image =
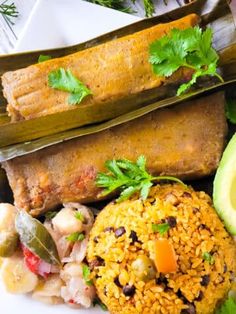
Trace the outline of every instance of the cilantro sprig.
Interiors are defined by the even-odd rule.
[[[91,274],[90,270],[88,266],[84,264],[82,267],[82,272],[83,278],[85,282],[88,286],[91,286],[92,284],[92,280],[90,278]]]
[[[91,90],[86,87],[81,81],[74,76],[70,70],[65,70],[64,68],[60,68],[57,70],[53,71],[49,73],[48,78],[48,83],[49,87],[71,93],[68,99],[68,103],[73,105],[78,104],[83,100],[83,98],[91,94],[92,94]]]
[[[161,76],[169,77],[181,67],[185,67],[191,69],[193,72],[191,79],[186,83],[182,84],[177,91],[177,95],[180,95],[188,90],[191,86],[195,84],[198,78],[202,76],[216,76],[221,82],[223,79],[217,72],[217,63],[219,58],[216,52],[212,46],[212,30],[208,27],[204,32],[200,27],[196,26],[196,27],[183,30],[173,29],[169,34],[154,42],[150,46],[150,51],[149,49],[150,56],[149,60],[153,67],[154,73]]]
[[[139,192],[141,197],[144,201],[148,196],[151,187],[154,181],[168,180],[184,184],[182,181],[177,178],[170,176],[153,176],[146,171],[146,158],[142,155],[138,157],[137,162],[133,162],[126,159],[110,160],[105,163],[106,168],[109,170],[109,174],[102,173],[98,173],[96,180],[96,185],[105,189],[101,192],[101,196],[105,196],[115,191],[120,190],[121,192],[117,202],[120,202],[130,198],[134,193]]]
[[[231,297],[230,296],[216,312],[216,314],[232,314],[236,313],[236,304],[235,300]]]
[[[206,261],[211,265],[213,265],[215,262],[214,256],[213,256],[208,252],[204,252],[202,256],[202,258]]]
[[[72,233],[66,237],[66,240],[72,242],[82,241],[86,238],[85,237],[84,233],[77,232],[73,232],[75,233]]]
[[[156,233],[157,232],[162,236],[166,234],[170,228],[170,225],[167,223],[164,223],[160,224],[152,224],[152,231]]]

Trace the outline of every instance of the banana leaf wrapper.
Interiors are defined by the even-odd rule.
[[[208,26],[212,27],[214,34],[214,46],[219,51],[221,60],[221,70],[226,84],[230,81],[234,80],[236,76],[236,69],[235,58],[231,52],[235,51],[235,44],[236,40],[235,29],[233,18],[226,1],[202,1],[200,0],[181,8],[160,16],[138,22],[123,28],[76,46],[40,52],[24,53],[11,56],[6,56],[0,57],[0,72],[2,73],[8,70],[14,70],[22,66],[26,66],[37,61],[38,56],[40,53],[52,55],[54,57],[60,57],[68,54],[77,52],[89,47],[93,47],[103,43],[107,43],[115,38],[119,38],[131,34],[138,31],[142,31],[159,23],[167,23],[191,13],[197,13],[201,18],[203,27]],[[161,86],[129,95],[120,101],[114,101],[93,106],[88,104],[77,105],[75,109],[45,116],[26,121],[21,121],[10,124],[8,119],[3,112],[0,115],[0,134],[5,136],[0,136],[0,147],[8,146],[13,144],[26,142],[82,126],[109,120],[155,101],[160,100],[160,106],[164,105],[162,101],[165,98],[165,105],[167,106],[179,101],[179,97],[173,98],[177,86],[170,81],[168,85]],[[179,74],[171,78],[175,84],[178,82]],[[206,86],[201,88],[205,90]],[[188,97],[192,97],[190,93]]]
[[[105,172],[104,166],[105,160],[124,158],[135,161],[139,155],[145,155],[148,161],[147,168],[153,174],[173,175],[183,179],[194,179],[212,174],[216,169],[224,148],[227,131],[227,125],[224,110],[224,94],[220,92],[197,100],[188,101],[171,108],[159,109],[127,123],[90,135],[85,136],[46,148],[31,154],[13,159],[2,163],[3,167],[6,171],[10,185],[13,191],[16,206],[29,211],[34,215],[38,215],[64,202],[76,201],[84,203],[97,201],[101,199],[100,190],[96,187],[95,180],[98,172]]]

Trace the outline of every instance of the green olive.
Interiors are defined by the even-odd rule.
[[[0,257],[9,257],[14,253],[17,248],[18,242],[18,235],[16,232],[6,231],[1,231],[0,234]]]
[[[157,273],[157,271],[156,269],[153,261],[145,255],[139,255],[136,260],[134,260],[131,266],[136,277],[145,282],[146,282],[155,278]]]

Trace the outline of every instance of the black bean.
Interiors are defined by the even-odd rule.
[[[228,272],[227,271],[227,266],[228,265],[224,264],[224,273]]]
[[[132,242],[130,243],[135,244],[133,243],[138,242],[138,238],[136,232],[132,230],[131,231],[129,238],[133,239],[132,240]]]
[[[106,227],[104,230],[104,232],[114,232],[114,228],[112,227]]]
[[[119,287],[122,288],[122,285],[120,284],[118,276],[114,279],[114,283]]]
[[[177,222],[175,217],[173,216],[168,216],[170,217],[167,217],[166,221],[169,225],[171,229],[172,228],[176,227]]]
[[[188,308],[186,309],[181,310],[181,314],[196,314],[196,310],[194,304],[189,303]]]
[[[196,300],[194,301],[201,301],[203,299],[204,295],[202,291],[200,291],[198,297],[194,299]]]
[[[90,268],[92,271],[95,267],[104,266],[105,264],[104,259],[98,256],[96,258],[89,263]]]
[[[210,231],[210,228],[206,225],[204,224],[200,224],[198,228],[201,230],[205,230],[203,229]]]
[[[97,243],[99,242],[99,237],[97,236],[95,236],[93,240],[96,244]]]
[[[183,295],[180,289],[179,289],[176,294],[177,294],[178,298],[182,300],[184,304],[189,304],[189,302],[187,298]]]
[[[121,236],[126,233],[126,231],[124,227],[123,226],[118,228],[115,230],[115,235],[117,238]]]
[[[132,284],[132,287],[131,285],[127,285],[125,286],[124,286],[122,290],[124,295],[127,296],[132,297],[135,293],[135,288]]]
[[[197,214],[195,213],[199,212],[199,209],[195,207],[192,208],[193,214]]]
[[[184,197],[188,198],[192,198],[192,197],[191,193],[185,192],[181,195]]]
[[[204,275],[203,277],[202,275],[201,285],[203,286],[207,286],[209,284],[210,280],[210,276],[208,275]]]
[[[166,286],[168,284],[168,280],[165,276],[165,274],[164,276],[161,272],[158,278],[156,278],[155,282],[156,280],[156,284],[161,285],[162,284]]]

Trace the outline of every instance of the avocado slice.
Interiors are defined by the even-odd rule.
[[[224,152],[218,168],[216,173],[213,185],[213,200],[214,206],[218,214],[223,221],[226,228],[232,235],[236,235],[236,134],[234,134],[227,146]]]

